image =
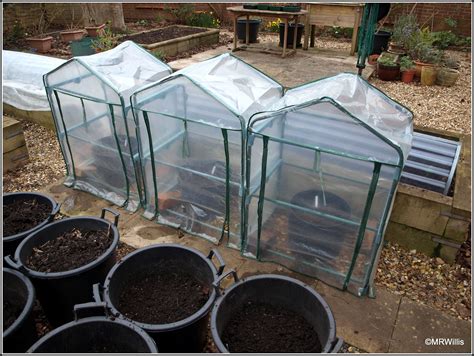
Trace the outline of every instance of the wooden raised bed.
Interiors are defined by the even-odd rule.
[[[22,127],[20,122],[9,117],[3,116],[3,166],[4,172],[14,169],[23,165],[27,162],[29,157]]]

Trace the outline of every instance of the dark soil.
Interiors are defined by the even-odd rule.
[[[150,324],[166,324],[176,322],[184,319],[192,315],[200,309],[208,300],[210,291],[191,275],[183,271],[181,267],[174,263],[167,262],[166,265],[158,264],[147,268],[138,273],[132,282],[121,293],[118,305],[118,309],[122,314],[135,321]]]
[[[121,41],[131,40],[137,43],[144,44],[151,44],[156,43],[189,35],[197,33],[205,32],[207,29],[190,28],[174,26],[171,26],[144,33],[135,34],[122,37]]]
[[[35,199],[29,199],[27,200],[23,199],[21,200],[17,200],[11,204],[3,205],[3,236],[11,236],[28,230],[33,228],[46,220],[51,212],[51,206],[45,202],[42,202]]]
[[[85,265],[93,261],[103,254],[110,246],[113,240],[113,235],[111,231],[101,230],[89,230],[87,231],[74,228],[51,240],[33,249],[33,254],[27,258],[26,266],[33,270],[43,272],[57,272],[68,271]]]
[[[233,316],[224,330],[222,340],[224,344],[231,353],[243,352],[262,353],[317,353],[321,352],[321,345],[318,336],[312,326],[301,316],[291,311],[265,303],[249,301],[238,311]]]
[[[9,302],[4,300],[3,303],[3,329],[4,331],[8,329],[17,319],[21,313],[23,309],[20,305],[15,305]]]

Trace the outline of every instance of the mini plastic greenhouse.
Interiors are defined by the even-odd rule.
[[[121,206],[125,205],[129,210],[136,210],[140,204],[141,187],[139,167],[136,131],[130,107],[130,96],[137,88],[156,81],[170,74],[171,68],[131,41],[127,41],[108,51],[89,56],[72,58],[44,76],[44,82],[56,126],[58,137],[67,167],[67,175],[65,184],[91,193]]]
[[[145,217],[152,219],[156,217],[158,222],[174,226],[217,243],[227,234],[229,245],[239,247],[243,232],[241,223],[242,215],[247,124],[250,116],[282,98],[283,89],[279,84],[239,59],[229,54],[224,54],[188,67],[157,83],[136,92],[132,97],[132,105],[139,131],[139,141],[145,192]]]
[[[254,115],[250,120],[247,159],[247,189],[248,201],[246,217],[248,228],[242,247],[243,254],[262,260],[273,261],[359,295],[370,293],[375,268],[382,245],[383,236],[402,169],[411,146],[413,116],[407,109],[390,99],[357,75],[341,74],[292,89],[265,112]]]

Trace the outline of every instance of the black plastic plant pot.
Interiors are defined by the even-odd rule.
[[[140,353],[157,353],[158,350],[154,341],[146,332],[129,322],[105,316],[92,316],[89,314],[95,314],[95,310],[105,310],[105,303],[87,303],[74,306],[75,320],[59,327],[48,333],[34,344],[28,351],[28,353]],[[87,315],[84,317],[80,316],[83,314]]]
[[[226,167],[224,161],[204,160],[202,161],[194,161],[183,166],[186,169],[179,170],[179,185],[182,190],[182,198],[187,201],[199,203],[199,205],[203,206],[215,211],[225,212],[226,202],[226,187],[225,183],[226,175]],[[230,196],[238,194],[238,187],[234,185],[230,184]],[[239,177],[234,174],[230,174],[230,181],[239,181]],[[192,172],[192,171],[208,175],[209,177],[202,176]]]
[[[339,254],[348,230],[347,224],[327,217],[306,212],[296,208],[292,208],[289,218],[288,229],[289,243],[294,246],[298,251],[302,250],[324,255],[336,256]],[[323,193],[322,190],[314,189],[300,192],[293,197],[291,201],[292,205],[303,208],[316,211],[323,214],[334,216],[345,219],[349,219],[351,215],[351,207],[346,201],[334,193],[328,192]]]
[[[296,24],[292,23],[288,25],[287,47],[289,49],[293,48],[293,44],[294,34],[295,25]],[[298,48],[302,47],[301,41],[304,30],[304,24],[298,24],[297,30],[297,34],[296,47]],[[279,46],[283,48],[284,39],[284,35],[285,23],[280,23],[279,26],[279,40],[280,38]]]
[[[378,30],[374,35],[373,49],[371,54],[380,54],[384,51],[388,49],[389,39],[390,41],[391,33],[387,31]]]
[[[213,284],[223,272],[225,264],[217,251],[213,250],[207,257],[195,249],[175,244],[159,244],[140,249],[131,253],[118,262],[109,273],[102,288],[98,284],[94,286],[94,298],[96,302],[105,302],[111,314],[116,317],[133,323],[147,332],[155,341],[161,352],[202,352],[207,340],[207,330],[209,318],[209,313],[215,301],[217,294],[214,288]],[[209,296],[205,304],[193,314],[181,320],[165,324],[150,324],[130,319],[119,310],[121,296],[125,289],[140,273],[156,263],[180,266],[176,273],[182,272],[192,276],[209,290]],[[213,255],[218,259],[220,266],[216,267],[212,261]]]
[[[258,7],[258,5],[256,4],[244,4],[243,7],[245,9],[257,9]]]
[[[6,263],[11,267],[27,275],[34,284],[38,298],[50,323],[54,326],[58,326],[73,320],[73,309],[74,305],[91,301],[91,288],[96,283],[103,282],[107,274],[115,263],[115,254],[119,239],[119,232],[117,227],[119,214],[104,207],[100,218],[94,217],[77,217],[60,220],[45,226],[32,234],[19,245],[15,253],[14,260],[9,255],[5,259]],[[62,272],[41,272],[28,268],[26,261],[32,255],[33,249],[59,236],[63,233],[74,229],[93,229],[111,231],[113,238],[111,245],[103,254],[93,261],[78,268]],[[106,210],[115,216],[114,224],[105,219]]]
[[[253,276],[237,281],[237,277],[234,271],[230,271],[221,277],[226,277],[229,273],[233,273],[236,282],[225,290],[217,299],[211,314],[211,331],[214,342],[220,353],[226,353],[233,352],[233,346],[224,344],[222,337],[226,329],[236,313],[249,303],[265,303],[281,309],[290,311],[301,316],[311,325],[319,340],[322,353],[337,353],[342,345],[342,339],[336,337],[336,324],[331,309],[325,300],[315,291],[305,284],[295,279],[284,276],[270,274]],[[249,328],[255,326],[245,325],[241,328]]]
[[[19,192],[17,193],[8,193],[3,195],[3,205],[5,206],[21,200],[35,200],[39,202],[47,204],[50,208],[50,211],[46,219],[37,225],[29,229],[13,235],[3,236],[3,256],[12,255],[22,240],[30,234],[48,224],[52,221],[60,209],[60,205],[52,198],[44,194],[29,192]],[[5,219],[4,221],[4,231],[5,229]]]
[[[249,43],[256,43],[258,35],[259,29],[260,23],[261,25],[261,20],[251,19],[249,21],[248,19],[249,29]],[[246,37],[246,28],[247,20],[242,19],[237,21],[237,36],[239,40],[244,41],[245,41]]]
[[[35,323],[32,313],[35,297],[35,291],[32,283],[27,277],[17,271],[7,268],[3,268],[3,319],[4,323],[3,342],[3,348],[4,352],[24,352],[36,341],[37,337]],[[7,320],[11,324],[5,329]]]
[[[301,11],[301,7],[299,6],[282,6],[281,9],[282,11],[287,12],[297,12]]]

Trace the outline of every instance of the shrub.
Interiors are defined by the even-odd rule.
[[[110,21],[108,21],[106,27],[101,35],[99,35],[96,39],[92,41],[92,43],[91,47],[100,52],[109,50],[113,48],[117,45],[118,40],[118,36],[113,33],[110,27]]]
[[[402,71],[406,71],[414,68],[415,67],[414,63],[409,56],[403,56],[400,60],[400,70]]]
[[[209,13],[205,12],[201,12],[199,13],[194,13],[186,20],[186,24],[190,26],[202,27],[209,28],[218,28],[220,25],[220,20],[214,17],[212,12]]]
[[[152,54],[158,59],[163,61],[164,60],[166,56],[164,52],[162,50],[158,49],[152,52]]]
[[[382,65],[386,66],[395,67],[399,65],[396,62],[396,58],[395,56],[385,52],[377,59],[377,62]]]
[[[391,38],[392,41],[401,45],[405,48],[409,47],[409,43],[413,36],[420,31],[415,15],[402,15],[397,20],[394,25],[393,32]]]
[[[265,26],[265,30],[271,32],[279,32],[279,24],[281,23],[281,19],[280,18],[276,19],[277,20],[267,22],[267,23]]]
[[[186,24],[189,18],[193,15],[194,11],[194,6],[191,4],[182,4],[175,8],[172,8],[168,6],[165,6],[164,10],[174,16],[179,24]]]

